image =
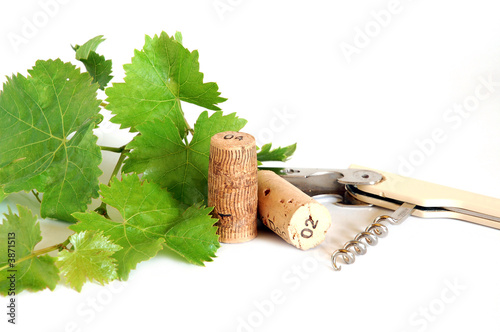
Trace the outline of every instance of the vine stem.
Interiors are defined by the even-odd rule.
[[[14,266],[15,266],[25,261],[56,250],[60,250],[67,249],[67,247],[66,247],[70,242],[69,237],[67,240],[61,243],[41,249],[34,251],[29,255],[22,258],[16,261],[13,265]],[[0,268],[0,271],[5,270],[13,267],[9,264],[6,265]]]
[[[41,200],[39,196],[39,193],[37,191],[33,190],[31,191],[39,203],[41,204],[42,201]]]
[[[190,135],[194,135],[194,130],[190,125],[187,120],[185,116],[183,116],[185,122],[186,128],[186,132],[192,134]],[[182,115],[183,113],[181,105],[180,100],[178,100],[178,107]]]
[[[125,148],[127,146],[123,145],[125,146],[118,147],[100,146],[100,149],[103,151],[108,151],[117,153],[130,152],[130,150]]]
[[[108,186],[110,185],[113,178],[117,175],[121,168],[127,153],[131,150],[125,149],[125,146],[123,146],[115,149],[119,149],[121,150],[119,158],[113,170],[109,180],[108,182]],[[107,212],[107,207],[106,203],[102,202],[101,202],[100,206],[95,209],[94,211],[98,213],[108,219],[110,219],[110,218]],[[103,148],[101,145],[101,149]]]
[[[126,154],[127,150],[123,150],[122,153],[121,153],[116,165],[110,177],[110,180],[108,181],[108,185],[110,184],[114,176],[115,177],[117,175],[121,167],[126,156]]]
[[[192,134],[193,135],[194,133],[194,129],[188,124],[190,123],[188,123],[186,118],[184,118],[186,126],[186,131]]]

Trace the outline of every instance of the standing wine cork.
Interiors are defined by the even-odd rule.
[[[213,214],[218,220],[218,229],[219,241],[227,243],[238,243],[247,241],[257,237],[257,164],[256,145],[254,137],[245,133],[228,131],[216,134],[211,139],[209,162],[208,187],[208,206],[214,206]]]
[[[258,194],[259,198],[258,211],[261,219],[263,223],[287,242],[300,249],[306,250],[314,247],[321,243],[324,239],[327,231],[331,224],[331,217],[327,209],[322,205],[282,178],[273,171],[258,171]]]

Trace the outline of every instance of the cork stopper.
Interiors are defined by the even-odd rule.
[[[258,172],[258,211],[261,219],[264,224],[287,242],[300,249],[306,250],[315,247],[323,241],[331,224],[331,218],[328,209],[273,172],[264,170]]]
[[[213,217],[220,219],[217,223],[218,229],[219,241],[226,243],[239,243],[248,241],[256,237],[257,233],[257,158],[255,138],[249,134],[238,132],[229,131],[216,134],[211,138],[208,179],[208,206],[214,206]]]

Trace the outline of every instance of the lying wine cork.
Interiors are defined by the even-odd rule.
[[[267,171],[263,170],[258,172],[258,212],[263,223],[287,242],[300,249],[306,250],[315,247],[323,241],[331,224],[331,217],[328,210],[322,205],[282,178],[272,171]]]
[[[220,220],[217,222],[219,241],[226,243],[238,243],[247,241],[256,237],[257,233],[257,166],[256,145],[254,137],[245,133],[229,131],[215,134],[211,139],[208,180],[208,206],[214,206],[213,215]]]

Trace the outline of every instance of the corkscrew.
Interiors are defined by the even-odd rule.
[[[372,205],[395,211],[391,214],[378,216],[364,231],[358,233],[353,240],[349,241],[341,248],[332,253],[331,258],[333,269],[337,271],[341,270],[339,263],[350,264],[354,263],[356,256],[364,255],[369,247],[377,244],[379,239],[388,235],[388,225],[399,225],[410,216],[429,218],[449,218],[462,220],[489,227],[500,229],[500,199],[472,193],[394,174],[353,165],[348,169],[341,170],[292,168],[265,168],[273,171],[292,184],[310,196],[327,194],[337,196],[339,200],[338,205]]]
[[[393,225],[399,225],[410,216],[412,211],[416,206],[405,202],[401,207],[396,210],[392,215],[383,215],[379,216],[362,232],[358,233],[354,239],[346,243],[342,249],[339,249],[334,252],[331,257],[333,269],[340,272],[341,268],[337,263],[337,260],[340,256],[345,264],[352,264],[355,260],[355,256],[364,255],[367,251],[367,245],[374,246],[378,244],[378,238],[382,238],[386,237],[388,233],[388,229],[385,222],[387,222]]]

